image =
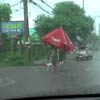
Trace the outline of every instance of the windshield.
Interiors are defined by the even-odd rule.
[[[100,12],[100,1],[98,0],[57,0],[0,0],[0,99],[16,98],[23,97],[34,96],[32,97],[39,96],[64,95],[87,94],[96,93],[100,93],[100,80],[99,76],[100,72]],[[81,52],[78,50],[82,50]]]

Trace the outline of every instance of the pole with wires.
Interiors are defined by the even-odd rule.
[[[84,11],[84,0],[83,1],[82,6]]]
[[[28,0],[23,0],[24,12],[24,22],[25,36],[25,47],[26,61],[29,62],[30,60],[30,55],[29,48],[30,50],[29,45],[29,29],[28,16]]]
[[[39,8],[48,14],[52,15],[50,14],[52,13],[50,13],[46,10],[40,5],[32,0],[30,0],[30,4],[31,3]]]
[[[42,0],[40,1],[49,7],[49,8],[53,9],[49,4]]]

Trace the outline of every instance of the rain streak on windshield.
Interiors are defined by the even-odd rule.
[[[67,0],[9,0],[0,0],[0,100],[5,99],[34,96],[33,97],[37,96],[68,95],[85,94],[100,93],[100,81],[99,76],[100,68],[100,16],[99,12],[100,8],[99,4],[100,2],[99,0],[71,0],[73,1]]]

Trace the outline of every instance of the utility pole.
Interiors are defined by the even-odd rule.
[[[99,33],[98,31],[100,37],[100,22],[99,24]]]
[[[84,0],[83,1],[82,6],[84,11]]]
[[[24,30],[25,38],[25,53],[27,62],[31,61],[30,60],[30,52],[29,48],[30,50],[29,45],[29,29],[28,16],[28,0],[23,0],[24,12],[24,28],[25,32]]]
[[[94,16],[94,22],[95,20],[94,25],[94,32],[96,33],[97,32],[96,29],[96,19],[99,18],[100,18],[100,16]]]

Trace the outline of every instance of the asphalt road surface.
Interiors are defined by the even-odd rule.
[[[45,66],[35,66],[19,67],[21,66],[13,67],[1,67],[0,70],[0,100],[10,98],[15,98],[33,96],[52,95],[60,94],[58,95],[65,94],[67,95],[72,94],[77,94],[96,93],[100,93],[100,52],[96,52],[95,54],[94,52],[94,56],[93,60],[88,61],[77,61],[73,59],[67,60],[67,62],[63,64],[57,66],[57,72],[53,71],[53,67],[50,67],[48,71],[47,71]]]

